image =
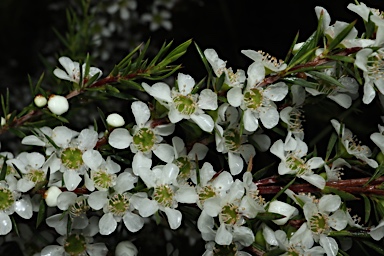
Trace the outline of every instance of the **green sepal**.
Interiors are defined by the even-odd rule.
[[[37,216],[36,222],[36,226],[34,227],[38,228],[43,221],[45,220],[46,210],[46,205],[45,200],[41,197],[39,205],[39,210]]]
[[[339,87],[343,88],[346,87],[342,84],[336,79],[330,76],[325,74],[326,73],[315,71],[310,71],[309,74],[313,76],[329,83],[335,85]]]
[[[268,221],[280,219],[285,217],[287,216],[278,213],[268,212],[260,212],[262,213],[258,213],[255,218],[263,221]]]
[[[324,160],[325,162],[328,161],[329,157],[333,150],[335,146],[337,141],[338,141],[338,136],[337,134],[333,132],[331,135],[329,140],[328,143],[326,151],[326,155]]]
[[[319,84],[314,82],[310,82],[304,79],[299,78],[295,77],[290,77],[289,78],[285,78],[281,79],[285,82],[286,82],[299,85],[305,87],[312,88],[316,89]]]
[[[99,74],[99,72],[97,73],[90,78],[83,87],[85,87],[85,88],[93,84],[94,84],[94,83],[99,77],[100,72]]]

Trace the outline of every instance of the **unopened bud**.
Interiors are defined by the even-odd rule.
[[[116,113],[115,113],[108,115],[108,116],[106,120],[108,124],[109,125],[113,127],[120,127],[124,125],[125,123],[125,122],[122,116]]]
[[[63,192],[56,186],[51,186],[44,194],[44,196],[47,206],[52,207],[56,207],[57,205],[57,200],[58,196]]]
[[[47,104],[47,100],[44,96],[39,94],[40,95],[35,96],[34,101],[35,105],[40,108],[45,106]]]
[[[0,126],[4,126],[6,123],[6,119],[3,117],[1,117]]]
[[[53,113],[57,115],[60,115],[68,111],[69,107],[69,105],[68,101],[65,97],[58,95],[52,95],[49,97],[48,104],[48,109]]]

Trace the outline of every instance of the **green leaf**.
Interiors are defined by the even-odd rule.
[[[44,221],[46,213],[46,206],[45,201],[42,197],[40,200],[39,209],[36,222],[36,228],[38,228],[40,224]]]
[[[192,39],[190,39],[185,42],[181,44],[168,54],[157,66],[158,68],[162,68],[173,62],[186,53],[187,48],[188,48],[192,41]]]
[[[196,84],[195,85],[191,93],[194,94],[200,91],[200,90],[205,84],[206,77],[205,77],[202,79]]]
[[[330,194],[332,193],[337,195],[341,197],[341,199],[345,200],[346,201],[358,200],[359,199],[352,194],[332,187],[327,186],[326,185],[322,191],[322,192],[326,194]]]
[[[108,126],[106,122],[106,118],[105,115],[102,110],[98,107],[97,108],[98,112],[101,120],[103,124],[105,129],[108,130]]]
[[[383,162],[377,167],[379,168],[376,168],[375,172],[372,176],[372,177],[367,181],[368,182],[363,185],[366,186],[371,182],[382,176],[383,176],[384,172],[384,162]]]
[[[338,139],[338,135],[337,134],[333,132],[330,137],[329,141],[328,142],[326,153],[325,159],[323,160],[328,161],[330,154],[331,154]]]
[[[365,194],[361,194],[362,197],[364,201],[364,207],[365,211],[364,209],[365,215],[364,222],[365,224],[369,221],[371,212],[371,205],[370,200]]]
[[[164,54],[168,51],[171,46],[173,42],[172,41],[166,45],[166,43],[165,41],[157,54],[152,60],[148,66],[150,67],[155,66],[156,62],[163,57]]]
[[[267,221],[280,219],[286,217],[286,216],[281,214],[270,212],[262,212],[257,214],[256,219],[262,220],[263,221]]]
[[[311,71],[323,70],[324,69],[332,68],[332,66],[318,65],[320,66],[315,66],[303,67],[295,69],[291,69],[291,70],[285,73],[285,75],[287,75],[293,73],[299,73]]]
[[[320,79],[329,83],[335,85],[339,87],[343,88],[346,87],[342,84],[336,79],[322,72],[314,71],[310,71],[309,74]]]
[[[284,186],[285,187],[281,189],[270,201],[271,202],[275,200],[282,194],[295,182],[296,178],[295,176],[289,183]],[[269,204],[268,202],[268,206],[269,208]]]
[[[127,65],[131,60],[132,56],[139,51],[139,50],[142,46],[143,45],[142,43],[139,45],[118,63],[116,66],[117,69],[121,69]]]
[[[304,87],[313,88],[317,88],[319,84],[317,83],[307,81],[307,80],[295,77],[290,77],[288,78],[283,78],[282,80],[286,82],[293,83],[291,84],[296,84]]]
[[[355,25],[357,20],[356,20],[352,22],[341,31],[330,43],[326,49],[326,53],[331,51],[339,45],[348,35]]]
[[[327,55],[326,58],[329,59],[330,59],[342,62],[350,63],[354,63],[355,61],[355,59],[354,58],[349,56],[333,55]]]
[[[216,78],[216,82],[214,88],[214,89],[216,92],[220,91],[224,83],[225,77],[225,73],[223,72],[217,80]]]
[[[314,48],[310,50],[309,50],[301,55],[299,59],[298,57],[293,63],[292,60],[289,66],[288,66],[286,70],[288,71],[297,65],[307,62],[315,52],[317,49],[318,48]],[[296,53],[295,58],[297,55]]]
[[[299,37],[299,32],[297,32],[295,37],[286,56],[284,60],[284,63],[288,62],[289,59],[293,51],[294,47],[296,44]]]
[[[3,162],[3,164],[1,168],[0,177],[0,181],[2,180],[6,180],[5,179],[7,172],[7,165],[6,163],[7,159],[7,155],[5,155]]]
[[[308,54],[308,52],[313,53],[317,49],[313,49],[311,48],[313,44],[314,40],[316,40],[315,35],[316,37],[316,32],[314,32],[303,44],[295,55],[293,56],[291,60],[288,64],[287,70],[291,69],[293,67],[310,56],[312,54]]]
[[[93,84],[94,84],[94,83],[99,77],[100,73],[98,72],[89,79],[84,86],[85,88]]]
[[[257,171],[253,174],[253,180],[257,180],[256,181],[260,179],[265,176],[265,175],[268,171],[271,168],[276,165],[275,161],[274,163],[272,163],[265,167]]]
[[[362,244],[363,243],[370,248],[377,252],[378,254],[383,255],[384,255],[384,249],[382,245],[376,244],[370,241],[365,240],[361,240]]]

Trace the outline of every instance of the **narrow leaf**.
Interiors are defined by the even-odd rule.
[[[46,206],[45,202],[43,198],[41,198],[39,206],[39,209],[36,222],[36,228],[38,228],[40,224],[44,221],[46,213]]]
[[[331,41],[326,50],[329,52],[331,51],[339,45],[348,35],[353,28],[356,23],[357,20],[356,20],[352,22],[347,26]]]
[[[365,214],[364,223],[366,224],[369,220],[370,219],[371,207],[370,199],[364,194],[361,194],[362,198],[363,196],[364,204],[364,210]]]

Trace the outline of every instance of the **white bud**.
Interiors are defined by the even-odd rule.
[[[124,125],[125,123],[125,122],[122,116],[116,113],[115,113],[108,115],[108,116],[106,120],[108,124],[109,125],[113,127],[120,127]]]
[[[34,102],[36,106],[42,108],[40,107],[44,107],[47,103],[47,99],[44,96],[39,94],[40,95],[35,96],[34,101]]]
[[[68,111],[69,107],[69,105],[68,101],[65,97],[58,95],[52,95],[49,97],[48,104],[48,109],[53,113],[57,115],[60,115]]]
[[[304,42],[299,42],[301,43],[296,43],[293,48],[292,52],[294,53],[292,54],[296,54],[301,47],[303,46]]]
[[[138,253],[138,251],[136,247],[132,242],[128,241],[122,241],[116,246],[115,253],[116,256],[136,256]]]
[[[6,119],[3,117],[1,117],[0,126],[4,126],[6,123]]]
[[[51,186],[44,194],[44,196],[46,203],[49,207],[56,207],[57,205],[57,200],[58,196],[63,192],[56,186]]]

